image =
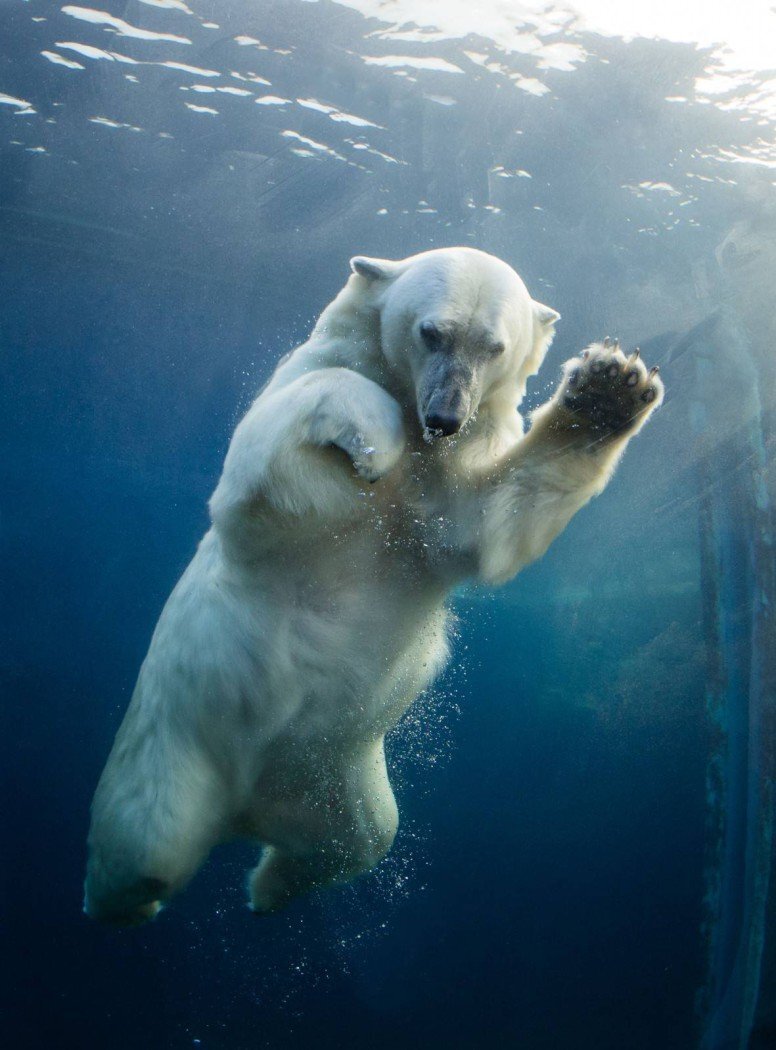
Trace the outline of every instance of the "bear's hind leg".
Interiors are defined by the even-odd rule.
[[[249,880],[249,906],[256,915],[270,914],[281,909],[295,897],[309,892],[330,882],[330,866],[321,862],[322,858],[314,854],[310,856],[297,856],[275,847],[270,846],[265,848],[260,864],[252,871]]]
[[[250,908],[257,914],[269,914],[282,908],[295,897],[319,888],[345,883],[370,870],[390,851],[398,828],[398,811],[387,773],[382,741],[355,759],[351,755],[338,776],[325,781],[298,817],[298,823],[290,837],[296,843],[293,849],[269,845],[249,879]],[[306,825],[307,833],[299,832]]]
[[[283,908],[296,897],[320,888],[344,884],[374,868],[389,851],[395,836],[395,825],[385,829],[370,828],[359,833],[348,843],[336,838],[325,842],[300,856],[272,846],[266,847],[260,863],[251,873],[249,880],[249,898],[251,911],[259,915],[271,914]]]
[[[91,918],[119,925],[137,925],[154,917],[166,902],[186,886],[218,840],[221,822],[222,801],[211,772],[195,760],[184,761],[180,756],[166,756],[167,761],[151,772],[143,761],[127,762],[127,752],[120,748],[109,760],[95,795],[89,839],[89,855],[85,888],[84,911]]]

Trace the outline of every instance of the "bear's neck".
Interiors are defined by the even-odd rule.
[[[352,277],[334,300],[326,307],[316,324],[307,343],[308,351],[320,360],[321,366],[350,368],[378,381],[386,368],[380,348],[380,322],[379,309],[363,293],[363,289],[354,290]]]

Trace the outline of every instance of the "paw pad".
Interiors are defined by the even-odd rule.
[[[659,367],[654,365],[649,371],[640,359],[638,348],[628,357],[623,353],[618,340],[607,337],[604,341],[587,348],[579,357],[567,363],[561,403],[575,416],[575,425],[581,425],[601,436],[625,432],[640,424],[659,402],[663,393],[663,385],[658,375]]]

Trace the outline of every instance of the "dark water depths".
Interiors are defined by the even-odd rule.
[[[7,0],[0,5],[0,247],[2,698],[5,1045],[16,1048],[519,1047],[529,1050],[673,1050],[775,1047],[772,858],[775,647],[772,539],[776,228],[774,85],[766,74],[729,75],[710,51],[664,40],[605,38],[550,13],[526,22],[519,50],[480,36],[420,31],[387,7],[382,21],[336,3],[150,0],[85,7]],[[257,921],[244,908],[243,876],[254,850],[224,847],[160,921],[136,932],[103,930],[80,916],[88,804],[162,604],[206,527],[206,509],[233,426],[281,354],[303,339],[358,253],[394,257],[454,243],[478,246],[512,262],[535,296],[563,313],[558,337],[530,396],[535,404],[554,386],[560,363],[592,339],[612,333],[661,364],[669,399],[631,449],[609,490],[581,513],[542,561],[498,593],[462,593],[457,657],[444,680],[397,731],[390,748],[403,822],[394,852],[372,877]]]

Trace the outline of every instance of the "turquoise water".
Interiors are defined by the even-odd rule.
[[[402,4],[138,0],[98,8],[9,0],[0,5],[0,263],[2,644],[5,1041],[11,1047],[424,1047],[519,1047],[528,1050],[719,1050],[776,1047],[776,970],[772,865],[776,589],[773,554],[776,224],[776,85],[756,47],[724,50],[659,22],[625,26],[529,5]],[[354,253],[393,258],[457,243],[481,248],[510,261],[536,297],[562,312],[557,338],[528,398],[536,406],[555,387],[561,363],[592,339],[614,334],[662,367],[667,401],[632,446],[607,492],[583,510],[540,562],[499,591],[461,591],[454,662],[393,735],[388,752],[403,822],[393,851],[373,875],[260,921],[245,912],[243,879],[255,849],[224,846],[160,920],[140,930],[104,930],[81,916],[84,847],[91,796],[162,605],[207,525],[206,509],[233,427],[281,356],[298,343],[345,280]],[[771,27],[751,4],[749,44],[761,45]]]

